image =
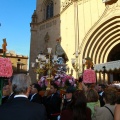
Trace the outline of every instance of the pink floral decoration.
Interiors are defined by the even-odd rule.
[[[95,71],[91,69],[86,69],[88,70],[84,70],[83,77],[83,82],[86,83],[96,83],[96,75]]]
[[[68,75],[64,73],[60,73],[62,74],[56,74],[53,78],[52,82],[56,83],[60,89],[67,88],[65,87],[72,86],[77,87],[76,81],[73,76]],[[46,89],[46,88],[48,84],[48,82],[47,77],[49,76],[42,76],[38,82],[38,83],[42,89]]]
[[[38,82],[38,83],[43,90],[45,90],[48,84],[47,76],[42,76]]]
[[[13,73],[12,64],[9,58],[2,58],[1,56],[0,61],[0,77],[7,77],[7,78],[11,77]]]
[[[62,74],[56,74],[56,76],[54,78],[54,82],[61,88],[65,88],[69,86],[73,86],[76,87],[77,85],[76,86],[76,81],[73,76],[68,75],[64,73]]]

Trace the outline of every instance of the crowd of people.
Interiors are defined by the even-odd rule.
[[[58,86],[53,81],[51,84],[50,89],[49,91],[45,91],[45,93],[42,97],[40,94],[41,89],[38,83],[31,83],[31,79],[29,75],[22,74],[19,74],[12,76],[10,80],[4,85],[3,90],[2,105],[0,105],[0,120],[11,120],[9,119],[16,120],[120,120],[120,94],[119,90],[111,86],[107,86],[103,84],[98,85],[92,84],[88,86],[82,83],[81,79],[80,82],[79,86],[80,85],[79,89],[74,88],[76,87],[71,86],[67,87],[64,94],[61,95]]]

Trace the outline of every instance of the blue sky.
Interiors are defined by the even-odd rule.
[[[1,22],[0,31],[0,48],[2,48],[3,38],[6,38],[7,42],[7,50],[10,51],[12,50],[16,52],[16,54],[24,55],[29,57],[30,43],[30,37],[31,35],[30,30],[30,26],[31,18],[33,13],[36,8],[36,0],[0,0],[0,24]]]

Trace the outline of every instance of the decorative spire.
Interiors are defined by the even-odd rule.
[[[37,23],[37,17],[36,10],[34,10],[34,12],[32,16],[32,23]]]

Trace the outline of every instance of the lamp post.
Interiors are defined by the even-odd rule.
[[[105,66],[101,67],[103,68],[103,82],[105,82],[105,77],[106,67]]]
[[[75,56],[75,58],[72,58],[71,61],[73,67],[76,72],[76,78],[80,77],[79,76],[78,73],[80,69],[79,70],[78,59],[79,54],[78,51],[76,51]]]
[[[52,80],[51,75],[51,71],[52,67],[50,59],[51,53],[52,48],[48,48],[48,53],[49,57],[48,62],[48,76],[47,80],[48,80],[47,90],[50,90],[50,81]]]

